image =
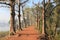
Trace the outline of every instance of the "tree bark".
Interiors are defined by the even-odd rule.
[[[19,22],[19,28],[17,29],[22,30],[21,26],[21,22],[20,17],[21,17],[20,10],[20,0],[18,6],[19,4],[19,12],[18,16]]]
[[[15,12],[14,6],[15,8],[15,0],[13,1],[14,0],[10,0],[10,33],[14,33],[15,31],[15,25],[14,27],[15,21],[15,13],[14,10]]]
[[[25,6],[22,6],[23,18],[23,20],[25,25],[24,25],[26,28],[26,22],[25,19],[26,21],[24,14],[25,14],[23,8]]]
[[[44,22],[44,10],[43,8],[42,17],[42,34],[45,34]]]

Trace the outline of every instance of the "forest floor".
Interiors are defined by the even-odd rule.
[[[15,35],[10,36],[5,39],[9,40],[39,40],[39,37],[40,35],[38,31],[35,27],[36,26],[30,26],[26,28],[25,28],[21,31],[17,31]]]

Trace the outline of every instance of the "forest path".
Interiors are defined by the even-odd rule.
[[[7,38],[7,40],[39,40],[39,35],[40,35],[38,31],[35,27],[36,26],[30,26],[26,28],[25,28],[21,31],[16,32],[16,34]]]

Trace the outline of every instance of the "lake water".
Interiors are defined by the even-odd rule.
[[[0,27],[0,31],[9,31],[10,28],[8,27]]]
[[[10,28],[8,23],[2,22],[0,22],[0,31],[9,31]]]

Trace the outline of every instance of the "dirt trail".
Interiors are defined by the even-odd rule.
[[[7,40],[39,40],[38,37],[39,37],[39,33],[38,30],[36,30],[34,26],[30,26],[26,28],[25,28],[21,31],[19,31],[14,35],[7,38]]]

